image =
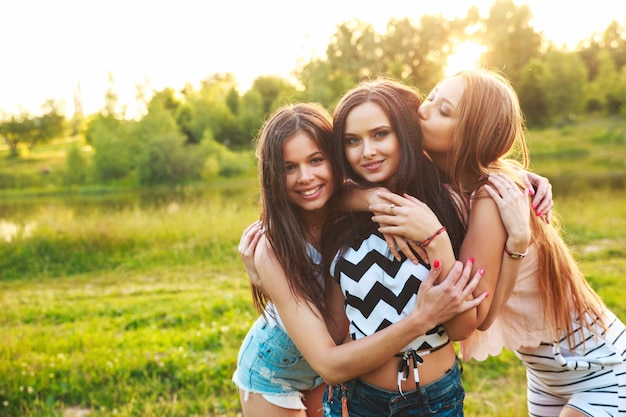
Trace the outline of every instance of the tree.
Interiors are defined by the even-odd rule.
[[[346,89],[349,82],[345,78],[334,71],[331,65],[326,59],[318,58],[313,58],[299,69],[296,74],[297,79],[302,86],[307,99],[319,103],[327,108],[331,108],[335,104]]]
[[[65,132],[66,120],[60,109],[61,105],[49,98],[42,106],[44,113],[40,116],[32,116],[27,112],[23,112],[17,116],[13,115],[7,120],[0,123],[0,133],[9,147],[11,156],[15,157],[19,155],[18,146],[22,143],[26,143],[31,150],[38,144],[47,142],[54,138],[60,137]]]
[[[74,144],[67,150],[66,164],[66,168],[63,174],[63,183],[66,185],[79,185],[87,182],[88,176],[88,162],[79,145]]]
[[[448,55],[451,50],[451,34],[452,28],[451,23],[440,16],[423,15],[420,19],[418,27],[414,27],[409,19],[391,20],[387,26],[387,31],[383,38],[383,60],[385,64],[385,72],[409,84],[418,86],[422,90],[429,91],[442,77]]]
[[[202,81],[199,89],[197,90],[188,85],[182,92],[184,99],[177,112],[176,119],[181,131],[186,134],[188,143],[199,144],[206,130],[209,129],[217,140],[228,145],[242,142],[241,134],[236,123],[236,117],[232,109],[232,91],[236,86],[236,82],[232,74],[217,74]]]
[[[618,71],[623,67],[626,62],[626,40],[625,29],[614,20],[602,34],[596,34],[588,39],[583,41],[578,45],[579,49],[579,53],[588,70],[589,76],[589,81],[594,81],[598,75],[600,63],[600,52],[604,51],[609,53]]]
[[[603,110],[610,114],[618,114],[622,103],[619,102],[613,91],[615,85],[618,84],[618,74],[616,66],[610,53],[608,50],[601,50],[598,54],[598,71],[595,79],[586,85],[586,110],[593,111]]]
[[[183,182],[190,179],[199,179],[204,161],[204,156],[199,145],[188,143],[185,136],[180,132],[173,113],[177,107],[169,91],[154,96],[148,105],[148,113],[135,126],[133,136],[138,140],[138,147],[135,157],[135,165],[138,184],[151,185],[166,183],[170,184]]]
[[[529,127],[543,127],[548,125],[552,118],[549,112],[549,100],[548,93],[545,86],[552,77],[550,70],[544,61],[537,59],[533,59],[527,65],[525,69],[522,73],[516,89],[518,93],[520,104]]]
[[[18,148],[19,142],[26,137],[30,128],[28,124],[30,119],[28,113],[24,112],[19,115],[13,115],[8,119],[4,121],[0,124],[0,132],[5,142],[9,146],[11,158],[19,156]]]
[[[548,94],[549,100],[549,112],[552,118],[570,119],[572,115],[577,114],[584,110],[584,86],[588,76],[586,68],[579,55],[575,53],[551,49],[544,55],[543,59],[549,69],[550,78],[547,79],[544,86]]]
[[[268,114],[281,105],[293,101],[299,94],[291,83],[283,78],[275,76],[260,76],[254,80],[250,90],[258,92],[262,100],[262,108],[261,110],[263,114]]]
[[[534,127],[544,127],[556,121],[567,121],[583,110],[585,101],[584,94],[584,87],[587,76],[586,68],[579,56],[575,53],[553,49],[548,51],[543,58],[534,58],[524,67],[516,89],[520,98],[520,104],[525,114],[528,125]]]
[[[61,137],[64,133],[66,125],[66,120],[61,109],[60,104],[49,98],[42,107],[44,113],[40,116],[31,119],[29,133],[27,136],[29,143],[29,149],[33,149],[37,144],[47,142],[54,138]]]
[[[480,34],[483,43],[488,49],[482,58],[482,62],[486,67],[502,70],[515,86],[520,79],[522,68],[528,64],[531,59],[539,57],[542,38],[529,24],[532,14],[528,5],[516,6],[512,0],[496,0],[485,23],[484,27]]]
[[[343,93],[362,80],[380,75],[385,70],[381,37],[374,29],[372,25],[359,20],[355,19],[339,25],[327,48],[324,58],[313,58],[298,71],[296,76],[304,88],[308,99],[316,101],[327,107],[334,105]]]
[[[104,182],[123,179],[130,175],[134,167],[135,157],[138,148],[138,144],[132,133],[132,129],[136,122],[118,119],[111,115],[99,113],[89,122],[85,134],[86,140],[93,148],[92,166],[94,179]]]
[[[247,145],[250,145],[252,139],[255,138],[260,128],[266,117],[266,112],[264,111],[263,98],[260,92],[254,89],[249,89],[241,99],[239,106],[239,112],[237,116],[237,123],[240,127],[243,136],[248,138]],[[203,140],[207,140],[206,136]],[[210,140],[215,141],[211,137]]]

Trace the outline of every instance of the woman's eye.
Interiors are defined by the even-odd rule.
[[[390,132],[387,130],[383,130],[376,132],[375,137],[378,138],[383,138],[387,136]]]
[[[346,137],[344,140],[345,144],[349,146],[349,145],[353,145],[359,142],[358,138],[354,137]]]

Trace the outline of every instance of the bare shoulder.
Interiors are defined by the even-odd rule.
[[[262,236],[259,241],[254,256],[254,263],[260,279],[262,288],[274,301],[280,295],[276,292],[282,293],[282,289],[289,287],[285,285],[286,279],[285,272],[276,255],[272,246],[266,236]]]
[[[254,261],[257,271],[261,272],[273,266],[273,264],[279,264],[278,260],[276,256],[273,248],[269,241],[265,235],[260,237],[260,238],[254,253]]]
[[[470,205],[470,211],[469,215],[470,219],[470,223],[478,217],[485,218],[485,220],[493,221],[500,218],[498,208],[496,202],[491,197],[485,189],[484,186],[482,186],[473,193]]]

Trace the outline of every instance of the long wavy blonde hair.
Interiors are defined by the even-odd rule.
[[[458,124],[454,132],[447,170],[452,186],[467,199],[485,182],[489,173],[503,171],[523,187],[519,168],[528,168],[530,159],[528,149],[524,135],[525,123],[516,93],[507,79],[498,72],[480,69],[459,72],[456,76],[461,76],[465,83],[465,91],[458,105]],[[530,215],[532,242],[536,246],[538,258],[538,278],[541,301],[547,322],[556,341],[567,334],[570,348],[574,347],[573,318],[583,327],[593,332],[593,325],[599,325],[606,330],[606,324],[602,319],[605,308],[602,301],[589,285],[562,237],[558,214],[554,211],[550,225],[538,216]],[[467,183],[467,178],[477,179]]]

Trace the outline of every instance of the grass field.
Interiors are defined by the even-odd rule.
[[[200,204],[185,204],[160,210],[123,209],[106,213],[95,212],[79,215],[55,206],[28,214],[38,226],[27,234],[24,229],[10,241],[0,241],[0,416],[237,416],[240,412],[238,398],[231,380],[239,345],[255,317],[248,286],[236,249],[241,232],[256,216],[254,180],[244,198],[229,198],[227,183],[215,189],[216,198]],[[624,130],[626,122],[602,121],[579,126],[530,133],[535,170],[550,177],[555,187],[556,204],[565,226],[565,236],[591,283],[617,315],[626,320],[626,198],[623,181],[626,170],[626,146]],[[466,415],[472,417],[509,417],[526,415],[524,370],[511,352],[481,363],[465,363],[463,381],[467,392]],[[20,196],[12,190],[0,196],[12,200]],[[11,168],[4,161],[0,171]]]

